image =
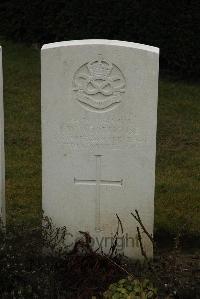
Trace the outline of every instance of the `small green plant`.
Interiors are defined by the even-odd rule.
[[[132,277],[127,277],[127,278],[119,280],[119,281],[110,285],[107,291],[104,292],[103,297],[103,298],[108,299],[137,299],[157,299],[157,289],[155,289],[150,281],[146,279],[141,280],[137,279],[133,279]]]

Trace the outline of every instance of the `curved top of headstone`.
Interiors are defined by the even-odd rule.
[[[50,49],[60,47],[70,46],[89,45],[104,45],[119,46],[137,49],[151,52],[159,54],[159,48],[147,45],[131,42],[121,41],[117,40],[97,39],[85,39],[83,40],[78,40],[64,41],[51,43],[43,45],[42,50]]]

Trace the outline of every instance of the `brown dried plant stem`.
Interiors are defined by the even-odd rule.
[[[103,257],[109,261],[109,262],[117,267],[124,272],[129,276],[133,278],[133,279],[136,278],[136,275],[134,275],[129,272],[122,266],[117,263],[112,259],[108,256],[103,253],[102,252]]]
[[[131,214],[134,218],[139,224],[144,232],[150,240],[152,243],[153,244],[155,245],[154,239],[153,239],[152,235],[148,232],[143,224],[141,219],[137,210],[135,210],[136,215],[135,216],[132,212]]]
[[[140,231],[140,229],[137,225],[137,230],[138,238],[140,246],[142,256],[144,257],[149,267],[149,268],[156,278],[156,279],[160,281],[160,279],[157,274],[153,266],[153,264],[149,258],[148,258],[143,246],[142,239]],[[155,244],[154,240],[152,236],[146,229],[139,215],[139,213],[136,209],[135,211],[136,215],[135,216],[132,212],[131,214],[134,218],[139,224],[143,231],[147,236],[149,238],[153,245]]]
[[[148,258],[145,251],[143,247],[142,239],[139,227],[137,227],[138,240],[140,245],[141,253],[143,257],[144,255],[144,257],[148,262]]]

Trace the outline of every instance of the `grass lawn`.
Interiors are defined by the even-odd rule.
[[[200,84],[184,82],[173,78],[161,78],[159,84],[158,128],[156,178],[155,207],[155,228],[157,232],[167,232],[176,233],[184,224],[184,229],[190,235],[196,235],[200,233],[200,103]],[[5,42],[0,39],[0,43],[3,47],[4,81],[5,123],[6,177],[6,192],[7,220],[10,224],[22,222],[32,225],[38,223],[41,213],[41,139],[40,116],[40,51],[22,45]]]
[[[40,118],[40,56],[39,51],[15,44],[2,42],[3,52],[4,82],[4,97],[5,119],[5,142],[6,164],[6,200],[7,222],[12,223],[16,221],[31,224],[37,223],[41,214],[41,141]]]

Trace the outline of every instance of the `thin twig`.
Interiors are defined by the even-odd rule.
[[[153,244],[155,244],[154,240],[152,236],[146,229],[142,222],[138,212],[139,211],[135,210],[136,215],[135,216],[132,212],[131,214],[134,218],[140,225],[144,232],[150,240],[152,243]]]
[[[119,224],[121,229],[122,235],[123,233],[123,226],[121,220],[118,215],[119,214],[116,214],[118,221]]]
[[[123,233],[123,228],[122,223],[118,215],[119,214],[116,214],[117,220],[118,220],[116,233],[115,234],[113,238],[113,240],[111,246],[109,250],[109,256],[112,257],[114,252],[118,252],[116,251],[117,245],[119,232],[119,228],[121,228],[122,235]]]
[[[134,279],[136,276],[137,275],[134,275],[129,272],[123,267],[118,264],[109,257],[103,253],[102,254],[104,258],[105,258],[111,263],[116,266],[121,270],[126,273],[126,274],[130,276]]]
[[[137,227],[138,240],[139,240],[140,247],[142,256],[144,256],[145,260],[149,261],[145,251],[143,247],[141,234],[140,231],[139,227]]]
[[[149,268],[156,278],[156,279],[160,281],[160,279],[157,274],[157,273],[154,269],[153,265],[150,259],[148,258],[143,246],[142,239],[139,227],[137,227],[137,231],[139,243],[141,251],[142,256],[144,257],[147,263]],[[139,218],[141,223],[142,223],[140,217]],[[137,213],[139,216],[138,212]],[[142,228],[143,230],[143,227]]]

